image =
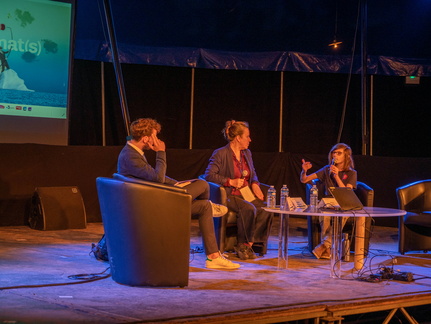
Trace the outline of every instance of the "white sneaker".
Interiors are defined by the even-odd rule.
[[[240,264],[232,262],[224,257],[224,256],[220,254],[219,258],[211,259],[207,258],[205,264],[206,268],[215,269],[236,269],[240,268]]]
[[[219,217],[223,216],[228,212],[228,208],[225,206],[224,205],[216,204],[210,201],[211,205],[212,205],[212,209],[213,217]]]

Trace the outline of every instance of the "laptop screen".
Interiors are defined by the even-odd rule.
[[[346,187],[329,187],[329,190],[332,195],[335,199],[340,207],[340,209],[344,211],[357,210],[363,209],[363,205],[357,196],[352,188]]]

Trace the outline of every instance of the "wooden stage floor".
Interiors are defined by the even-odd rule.
[[[277,270],[278,224],[276,215],[269,244],[268,254],[253,261],[241,261],[241,268],[237,270],[211,270],[204,267],[205,255],[200,253],[201,243],[197,222],[193,219],[191,246],[189,284],[186,288],[164,288],[130,287],[116,283],[111,277],[90,281],[68,278],[74,275],[83,274],[95,276],[80,276],[84,279],[103,277],[110,264],[98,261],[90,254],[91,244],[99,240],[103,232],[103,224],[90,222],[85,230],[39,231],[25,226],[13,227],[0,227],[0,323],[152,323],[169,322],[204,323],[330,323],[343,317],[343,323],[382,323],[392,312],[393,318],[387,323],[408,323],[407,317],[411,316],[421,323],[431,323],[431,275],[431,254],[412,252],[402,256],[397,252],[397,228],[374,226],[369,255],[361,272],[351,272],[352,262],[343,264],[343,278],[330,278],[330,260],[317,260],[308,252],[306,219],[290,217],[288,270]],[[378,282],[368,282],[357,279],[378,272],[383,267],[413,274],[415,281],[385,280]],[[238,261],[234,255],[230,255],[230,259]]]

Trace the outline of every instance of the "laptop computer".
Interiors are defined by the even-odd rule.
[[[363,209],[363,205],[357,196],[352,188],[346,187],[328,187],[329,191],[335,199],[340,207],[339,210],[346,211],[356,210],[360,210]]]

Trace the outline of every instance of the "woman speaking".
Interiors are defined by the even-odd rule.
[[[238,257],[243,260],[250,259],[255,259],[256,255],[253,249],[253,245],[261,247],[267,243],[273,216],[273,214],[261,209],[265,206],[264,197],[254,166],[251,152],[248,148],[251,141],[248,122],[242,121],[230,120],[226,122],[225,127],[222,132],[229,144],[214,151],[212,155],[208,166],[205,172],[205,180],[216,183],[225,187],[228,198],[227,201],[227,207],[236,213],[238,218],[237,223],[238,231],[235,249]]]

